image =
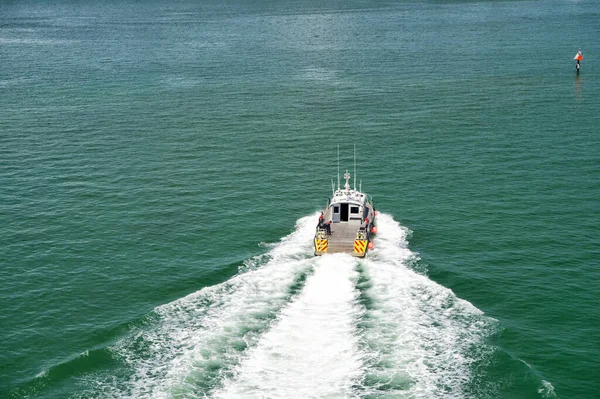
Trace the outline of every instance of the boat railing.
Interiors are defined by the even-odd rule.
[[[356,234],[356,239],[359,240],[363,240],[367,239],[367,233],[365,227],[360,227]]]
[[[326,239],[327,233],[327,231],[323,228],[317,227],[316,238],[319,239]]]

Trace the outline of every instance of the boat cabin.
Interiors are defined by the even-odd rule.
[[[344,188],[335,191],[333,197],[329,202],[326,210],[325,219],[329,220],[333,223],[356,221],[362,222],[369,215],[369,208],[367,205],[371,202],[367,195],[350,187],[349,182],[350,175],[346,172],[345,176],[346,182]]]
[[[348,222],[354,220],[362,222],[367,215],[369,211],[365,204],[366,198],[365,194],[359,193],[353,190],[348,193],[341,191],[336,192],[334,198],[333,198],[329,207],[331,215],[325,215],[330,217],[331,223]]]

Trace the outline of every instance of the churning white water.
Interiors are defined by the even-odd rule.
[[[494,321],[486,317],[470,303],[456,297],[451,290],[432,281],[408,266],[415,261],[415,255],[407,247],[407,229],[403,228],[390,215],[380,214],[377,220],[379,230],[375,249],[363,263],[365,272],[370,284],[365,293],[373,302],[365,317],[368,321],[368,327],[364,331],[364,338],[377,359],[369,369],[367,381],[374,392],[393,394],[397,397],[426,398],[454,398],[469,397],[465,392],[466,385],[471,379],[472,364],[486,354],[485,337],[491,332]]]
[[[493,321],[469,303],[410,267],[417,257],[407,247],[407,231],[388,215],[382,214],[377,217],[378,232],[374,249],[363,261],[342,253],[313,258],[312,238],[317,218],[316,214],[300,219],[294,232],[277,243],[264,255],[248,261],[239,274],[229,280],[157,308],[145,326],[113,347],[113,353],[125,362],[130,373],[127,383],[104,390],[113,396],[139,398],[395,398],[468,397],[466,387],[471,378],[471,365],[485,353],[485,338]]]
[[[320,258],[316,263],[314,274],[309,277],[301,293],[281,312],[277,321],[272,327],[249,352],[236,371],[236,377],[231,381],[226,381],[223,390],[214,396],[221,398],[261,397],[278,398],[338,398],[355,396],[352,387],[362,379],[364,354],[359,347],[359,339],[356,326],[364,310],[358,303],[359,293],[354,286],[358,276],[354,268],[355,260],[348,255],[338,254]]]

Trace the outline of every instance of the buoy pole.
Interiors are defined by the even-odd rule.
[[[576,73],[579,74],[580,72],[580,62],[583,58],[581,48],[580,48],[575,56],[576,64]]]

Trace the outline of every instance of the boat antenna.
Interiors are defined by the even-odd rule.
[[[331,179],[332,187],[332,197],[335,196],[335,185],[333,179]]]
[[[359,192],[362,192],[362,179],[360,179],[359,190]]]
[[[337,167],[338,175],[337,173],[338,180],[338,191],[340,188],[340,180],[339,163],[339,144],[338,142],[337,155],[338,169]]]
[[[356,190],[356,146],[354,143],[354,190]]]

